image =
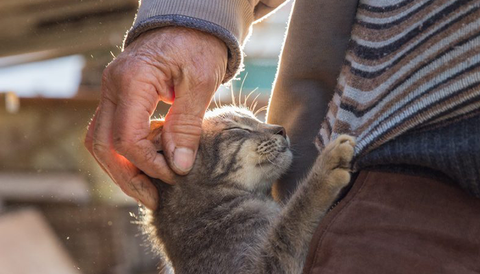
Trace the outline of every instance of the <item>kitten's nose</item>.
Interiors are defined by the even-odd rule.
[[[277,134],[283,136],[285,138],[287,137],[285,128],[284,127],[275,125],[276,126],[272,126],[271,132],[274,134]]]

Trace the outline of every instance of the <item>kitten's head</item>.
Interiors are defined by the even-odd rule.
[[[250,191],[264,191],[289,168],[292,160],[292,154],[289,148],[289,142],[284,128],[280,126],[267,124],[260,121],[247,109],[229,106],[206,112],[202,127],[202,134],[199,148],[193,169],[186,177],[186,179],[201,179],[201,183],[208,184],[222,184]],[[158,139],[159,129],[155,134]]]

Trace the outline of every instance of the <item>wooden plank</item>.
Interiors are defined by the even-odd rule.
[[[80,53],[93,50],[105,48],[113,48],[116,46],[120,46],[124,35],[126,31],[130,26],[132,22],[133,18],[117,18],[110,20],[103,24],[99,25],[98,22],[85,22],[85,27],[65,31],[65,29],[58,28],[51,31],[42,33],[38,35],[23,36],[16,39],[1,39],[2,43],[0,46],[0,57],[49,50],[58,50],[65,51],[67,48],[69,52],[76,53]]]
[[[36,62],[54,58],[58,56],[67,55],[71,51],[62,52],[58,52],[51,50],[45,50],[47,51],[43,51],[23,54],[4,57],[0,59],[0,68],[28,63]]]
[[[47,5],[48,2],[42,3],[44,5],[34,5],[26,6],[20,10],[13,8],[4,8],[0,6],[0,11],[3,10],[4,12],[0,12],[0,25],[5,26],[13,26],[9,28],[2,28],[0,31],[0,40],[8,37],[12,38],[28,34],[33,35],[45,28],[54,27],[62,24],[68,22],[72,25],[82,25],[82,22],[96,17],[97,24],[104,19],[108,21],[108,17],[114,15],[129,16],[132,22],[137,5],[130,0],[109,0],[107,1],[98,1],[92,2],[86,1],[71,3],[65,3],[54,5]]]
[[[33,273],[40,274],[80,274],[79,269],[66,252],[60,241],[57,238],[39,211],[32,210],[24,210],[0,216],[0,273],[19,274],[29,274]]]
[[[9,27],[0,28],[0,57],[43,51],[58,51],[60,56],[70,53],[80,53],[100,49],[110,49],[120,45],[126,30],[131,26],[138,4],[136,0],[18,0],[0,0],[0,25]]]
[[[6,13],[8,8],[10,12],[11,10],[15,9],[17,10],[29,5],[41,3],[52,2],[52,0],[2,0],[0,3],[0,11],[4,11],[1,13]]]
[[[55,174],[35,174],[13,173],[0,173],[0,200],[17,201],[24,201],[35,202],[48,201],[76,203],[85,203],[90,201],[90,196],[88,184],[82,177],[78,175],[65,173]]]
[[[22,12],[29,11],[33,9],[39,9],[39,11],[42,11],[42,7],[44,7],[43,11],[47,11],[44,9],[57,8],[55,7],[68,6],[73,7],[79,5],[86,4],[91,6],[106,5],[116,5],[124,3],[131,3],[136,4],[139,2],[136,0],[101,0],[103,1],[95,0],[2,0],[0,3],[0,14],[6,14],[10,12],[15,12],[17,13]]]

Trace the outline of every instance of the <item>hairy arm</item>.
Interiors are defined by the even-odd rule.
[[[285,201],[296,189],[297,182],[307,174],[315,160],[318,153],[315,148],[314,141],[326,116],[329,103],[332,99],[340,72],[343,65],[356,12],[357,1],[319,0],[311,1],[297,1],[289,23],[287,38],[285,42],[276,80],[270,101],[267,119],[268,123],[281,125],[287,130],[294,152],[294,161],[289,171],[274,186],[274,194],[276,199]]]

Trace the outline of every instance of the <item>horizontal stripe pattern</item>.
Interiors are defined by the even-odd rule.
[[[480,104],[480,0],[401,0],[397,1],[369,0],[361,0],[352,34],[352,42],[347,52],[345,64],[340,73],[337,89],[318,137],[320,145],[326,145],[340,134],[348,133],[357,137],[357,158],[406,132],[442,126],[479,112]]]
[[[379,13],[385,12],[389,12],[397,10],[402,8],[413,3],[415,1],[413,0],[392,1],[386,0],[373,0],[368,1],[360,1],[359,5],[359,9],[367,10],[367,11]]]

